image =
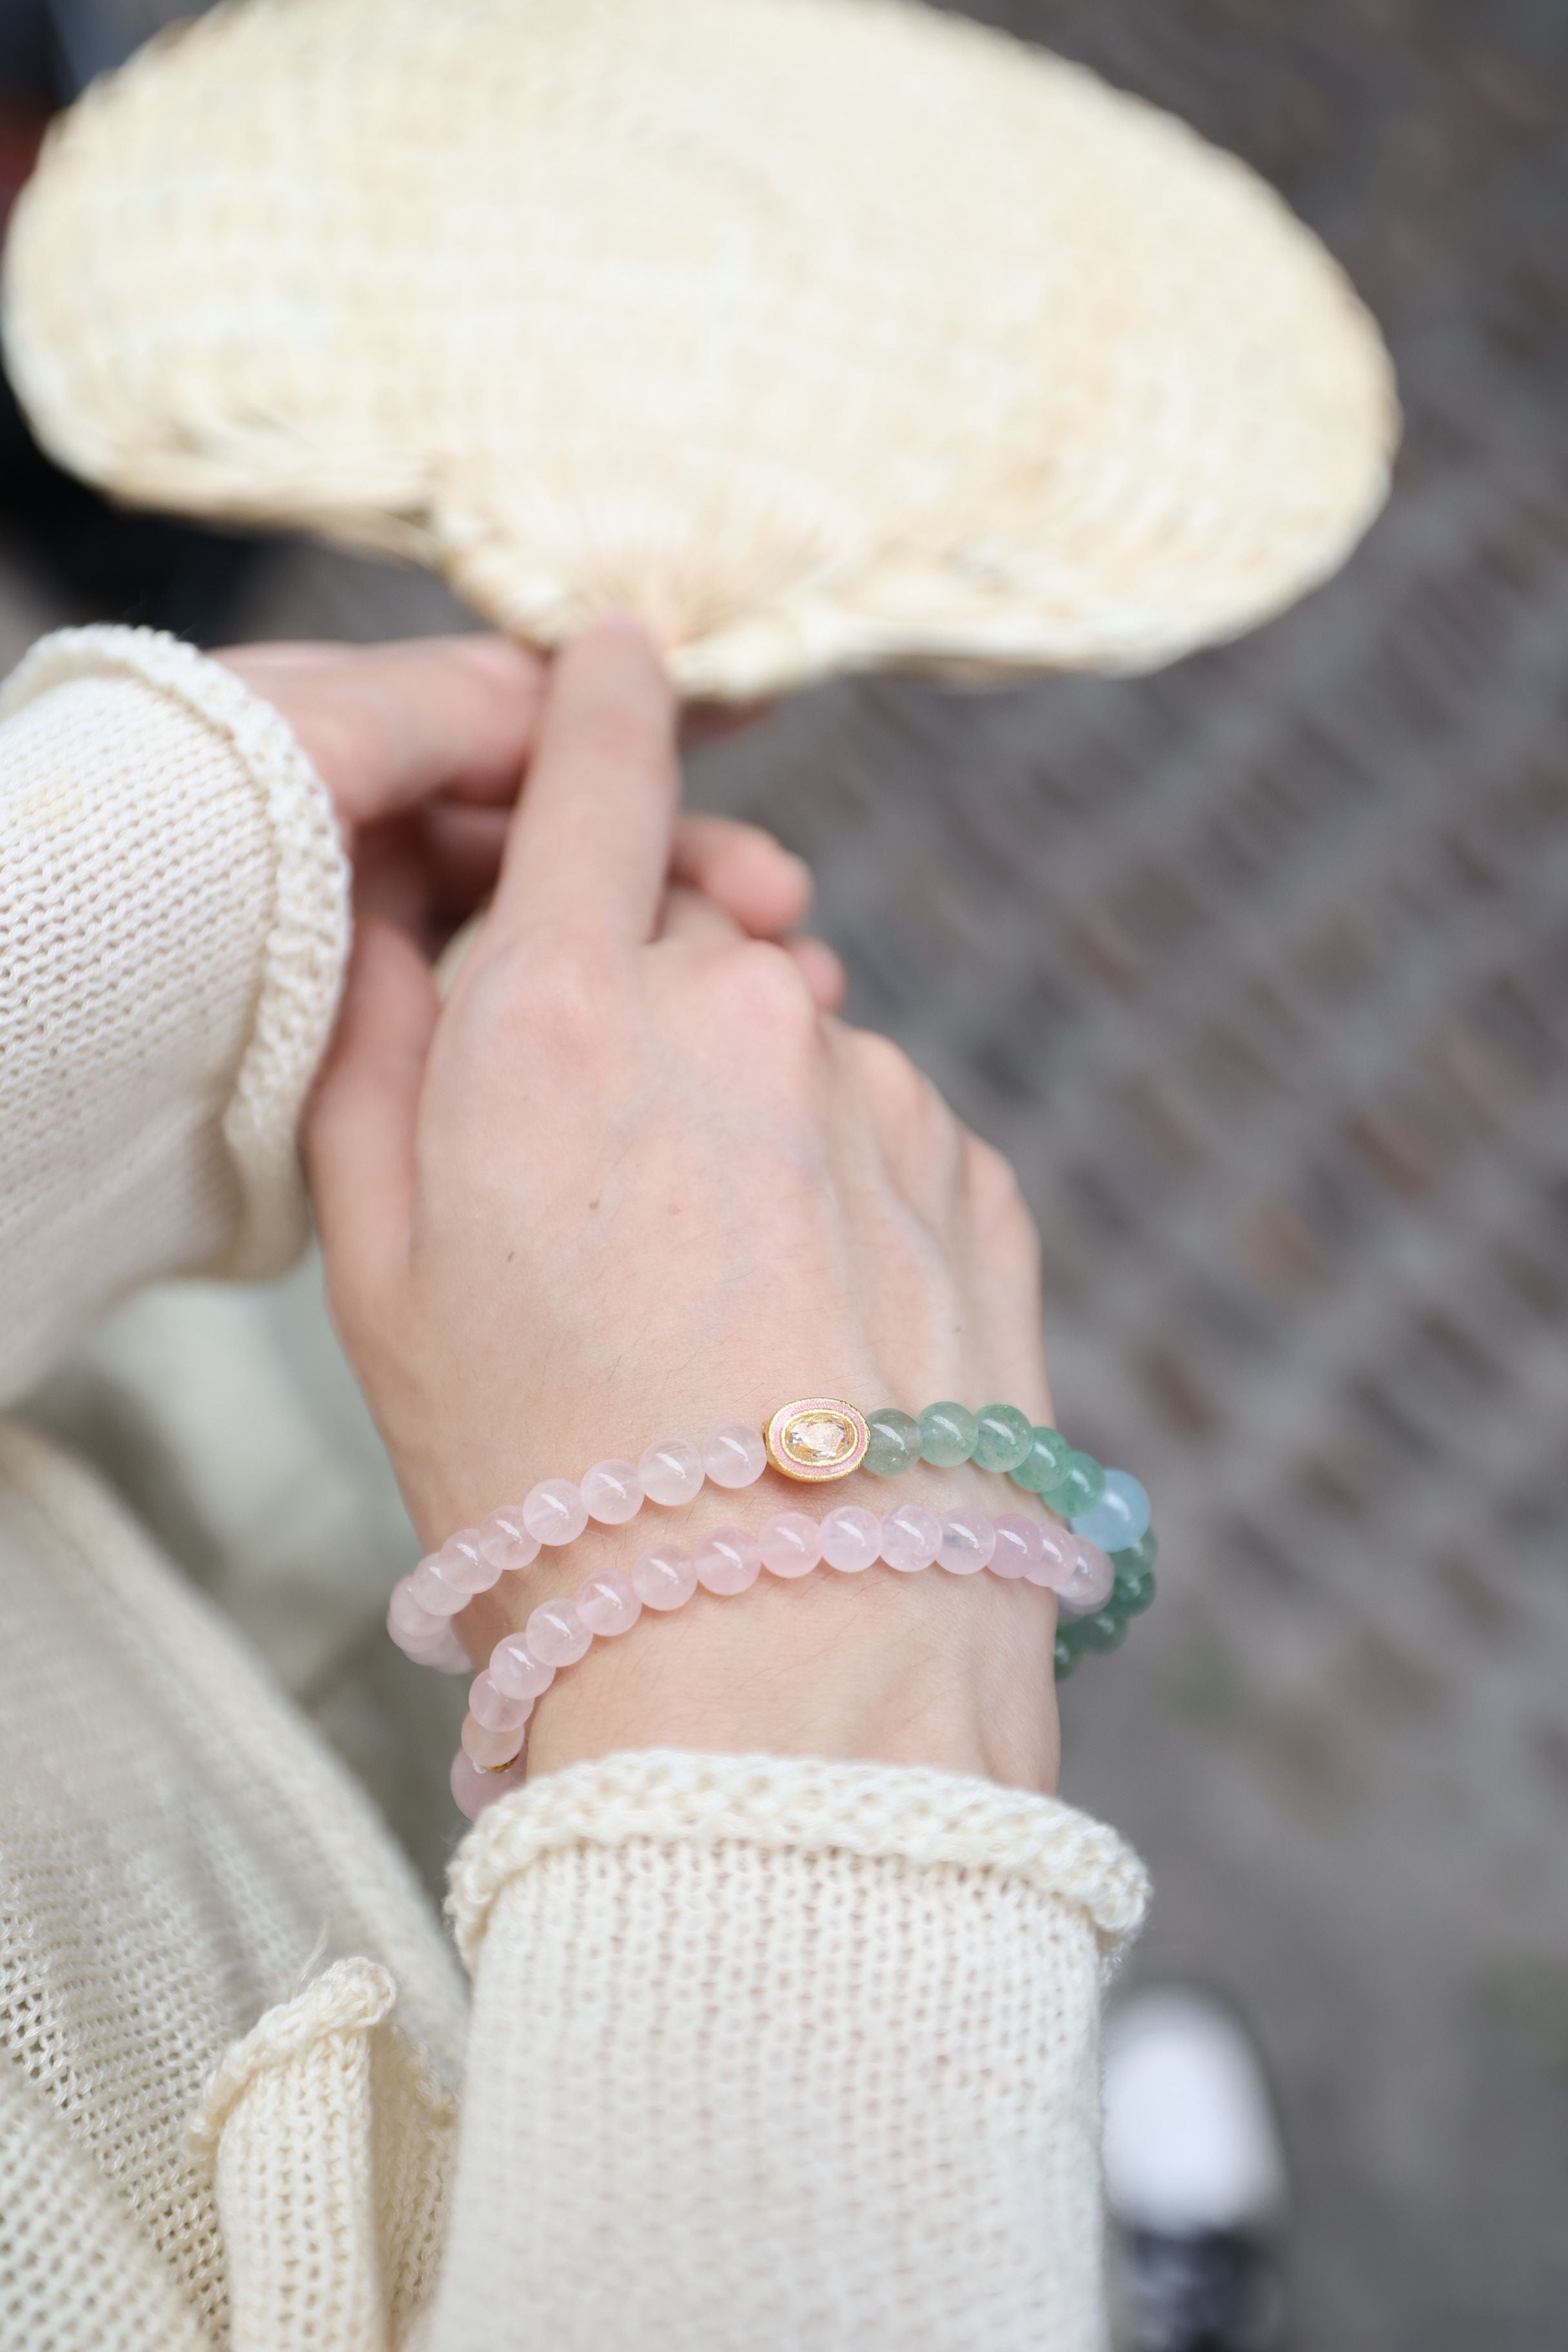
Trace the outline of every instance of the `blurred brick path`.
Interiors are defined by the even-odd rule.
[[[1568,2328],[1568,13],[1545,0],[1078,0],[975,11],[1080,58],[1249,157],[1328,238],[1384,322],[1399,362],[1409,427],[1392,510],[1340,582],[1259,636],[1142,683],[1066,680],[981,698],[888,679],[814,693],[697,766],[695,796],[765,820],[816,865],[822,926],[847,953],[858,1019],[889,1029],[1019,1165],[1046,1231],[1058,1408],[1079,1440],[1148,1478],[1164,1534],[1163,1601],[1114,1661],[1089,1661],[1066,1693],[1067,1792],[1126,1829],[1155,1868],[1158,1904],[1137,1970],[1189,1972],[1228,1988],[1257,2022],[1282,2090],[1300,2195],[1294,2287],[1300,2352],[1546,2352]],[[412,1684],[363,1605],[309,1687],[319,1718],[384,1790],[428,1866],[444,1832],[408,1752]],[[444,593],[417,576],[282,548],[253,584],[253,628],[367,636],[451,624]],[[322,1349],[307,1283],[275,1308],[298,1363]],[[449,1735],[442,1708],[423,1699],[431,1748]]]

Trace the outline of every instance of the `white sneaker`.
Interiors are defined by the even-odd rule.
[[[1260,2063],[1239,2021],[1224,2003],[1194,1990],[1172,1987],[1137,1992],[1110,2016],[1104,2045],[1104,2170],[1111,2228],[1113,2283],[1123,2339],[1130,2352],[1262,2352],[1278,2340],[1283,2310],[1277,2260],[1288,2195],[1285,2165],[1273,2105]]]

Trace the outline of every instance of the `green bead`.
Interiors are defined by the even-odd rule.
[[[1080,1650],[1100,1653],[1114,1650],[1125,1638],[1127,1628],[1125,1621],[1113,1606],[1079,1621],[1076,1629]]]
[[[1050,1509],[1068,1519],[1091,1508],[1100,1498],[1106,1483],[1103,1467],[1092,1457],[1080,1452],[1068,1452],[1054,1480],[1039,1491]]]
[[[1152,1569],[1158,1553],[1158,1544],[1153,1531],[1151,1528],[1135,1544],[1112,1552],[1110,1556],[1115,1568],[1137,1566],[1145,1569]]]
[[[977,1433],[972,1457],[979,1466],[988,1471],[1005,1473],[1014,1471],[1026,1458],[1033,1442],[1033,1428],[1026,1414],[1006,1403],[984,1406],[977,1417]]]
[[[1013,1474],[1014,1483],[1027,1491],[1039,1494],[1059,1475],[1062,1465],[1069,1458],[1071,1451],[1067,1440],[1055,1429],[1037,1426],[1033,1431],[1030,1450]]]
[[[1056,1639],[1054,1654],[1055,1669],[1055,1679],[1058,1681],[1068,1678],[1073,1672],[1078,1663],[1079,1652],[1059,1633]]]
[[[895,1407],[886,1407],[866,1417],[870,1436],[864,1465],[873,1475],[888,1477],[902,1474],[921,1460],[921,1426],[912,1415]]]
[[[1110,1605],[1125,1618],[1140,1613],[1150,1606],[1155,1595],[1155,1580],[1152,1570],[1140,1567],[1124,1569],[1117,1566]]]
[[[976,1417],[960,1403],[945,1401],[928,1406],[920,1415],[921,1459],[939,1468],[952,1468],[968,1461],[973,1453],[977,1433]]]

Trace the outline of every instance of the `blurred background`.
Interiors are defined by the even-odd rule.
[[[1089,1659],[1065,1691],[1066,1794],[1122,1827],[1152,1864],[1158,1900],[1133,1975],[1195,1977],[1233,1995],[1258,2032],[1282,2100],[1297,2184],[1292,2339],[1305,2352],[1545,2352],[1568,2322],[1568,7],[1534,0],[1021,0],[973,12],[1083,60],[1247,157],[1328,241],[1384,323],[1409,422],[1392,508],[1340,581],[1266,632],[1140,683],[1065,679],[979,698],[900,679],[843,684],[802,697],[692,768],[694,798],[767,823],[817,868],[821,926],[847,959],[857,1018],[889,1030],[1018,1165],[1046,1234],[1057,1404],[1077,1444],[1129,1465],[1153,1489],[1163,1539],[1161,1602],[1113,1661]],[[460,1696],[392,1652],[380,1612],[415,1545],[321,1313],[311,1265],[269,1291],[170,1288],[123,1309],[36,1402],[39,1418],[92,1448],[188,1567],[241,1622],[384,1802],[433,1885],[459,1827],[444,1790]],[[41,460],[11,408],[0,418],[0,663],[60,621],[113,615],[221,638],[310,634],[366,638],[468,625],[434,582],[297,543],[247,543],[110,511]],[[49,110],[176,12],[152,0],[0,0],[0,200],[23,179]]]

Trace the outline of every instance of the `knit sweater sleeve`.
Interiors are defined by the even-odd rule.
[[[26,1392],[86,1324],[140,1282],[181,1270],[255,1276],[281,1269],[303,1242],[306,1215],[294,1137],[298,1117],[333,1017],[348,938],[347,870],[326,794],[280,717],[219,665],[155,632],[104,627],[62,632],[34,647],[0,696],[0,1402]]]
[[[1102,1976],[1143,1913],[1142,1868],[1112,1832],[1057,1801],[935,1772],[779,1759],[646,1753],[614,1757],[528,1785],[485,1813],[454,1864],[450,1916],[476,1983],[447,2244],[422,2352],[526,2352],[636,2344],[641,2352],[841,2352],[894,2345],[914,2352],[1098,2352],[1104,2341],[1099,2184],[1098,2002]]]

